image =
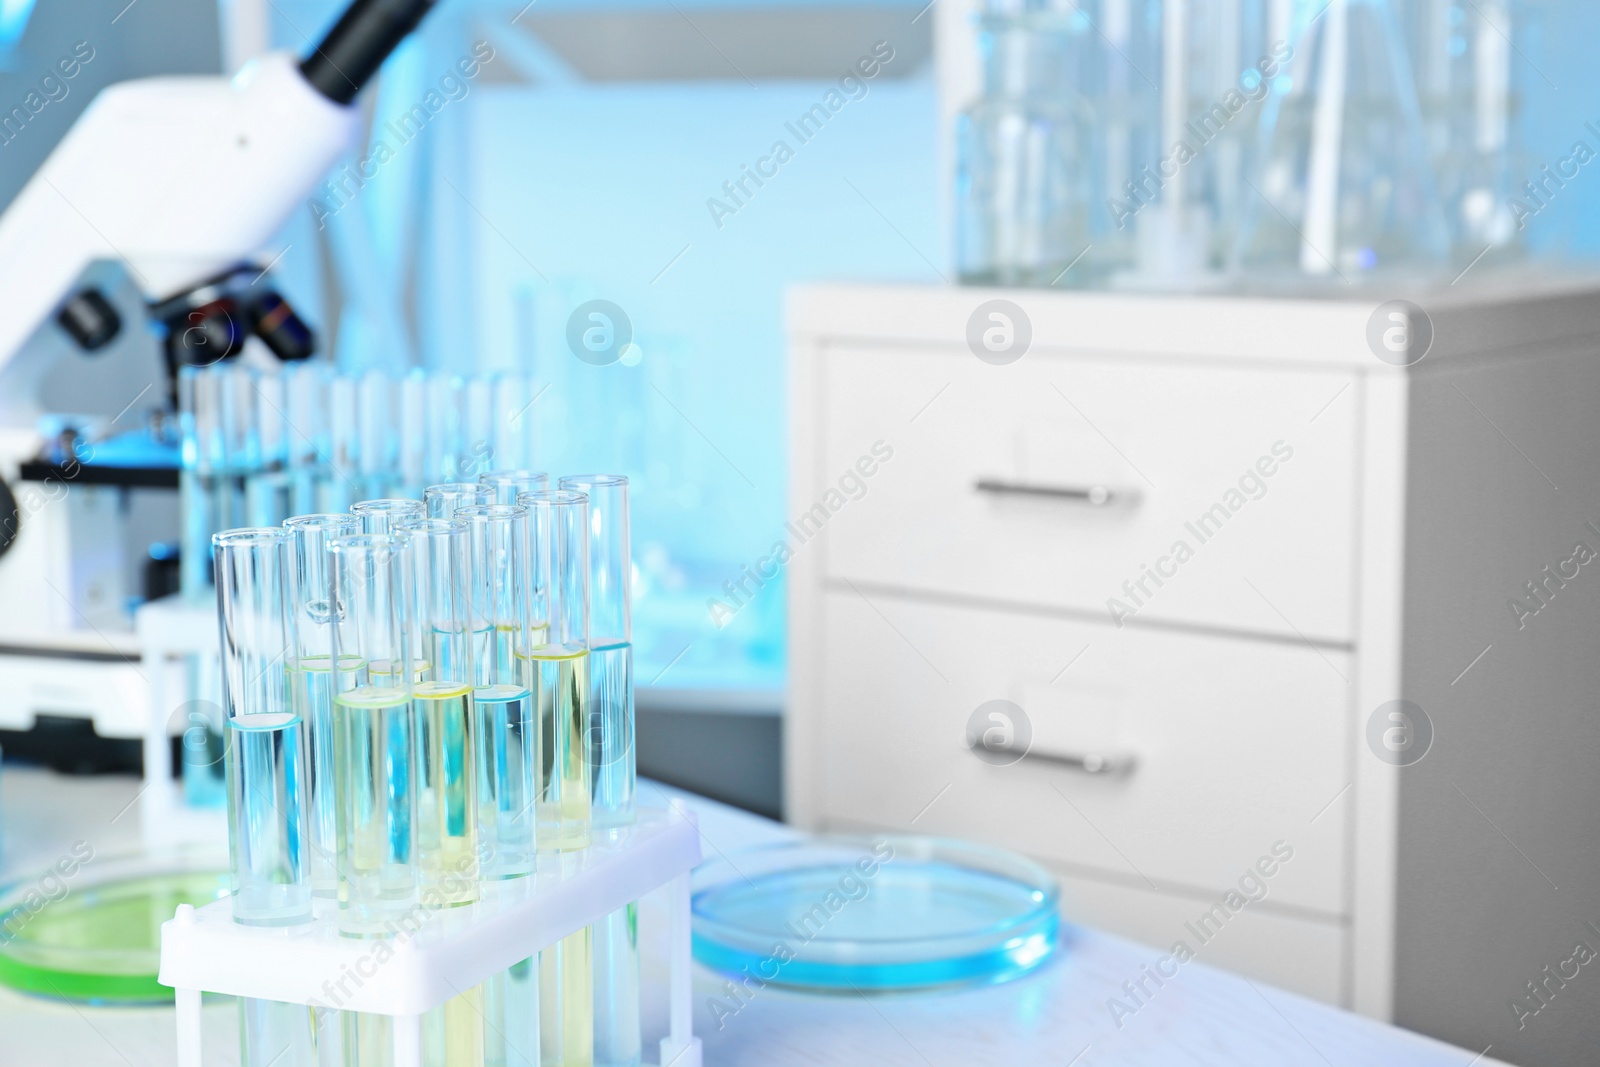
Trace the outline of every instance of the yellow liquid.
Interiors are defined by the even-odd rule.
[[[477,811],[472,687],[456,682],[422,682],[415,684],[413,701],[419,754],[417,831],[421,902],[426,907],[453,906],[470,903],[478,899]]]
[[[423,1063],[431,1067],[484,1067],[484,1020],[480,987],[475,987],[424,1013],[422,1020]]]
[[[593,1067],[593,988],[591,930],[586,928],[540,952],[541,1038],[541,1067]]]
[[[585,649],[570,651],[554,646],[522,658],[525,681],[536,701],[540,735],[540,779],[538,785],[537,832],[539,852],[572,851],[587,848],[590,842],[591,812],[591,773],[587,750],[588,670],[589,652]]]
[[[334,769],[337,804],[339,925],[342,935],[379,938],[390,934],[389,923],[408,909],[416,894],[413,812],[408,800],[412,770],[413,718],[404,688],[368,685],[335,695],[336,760]]]

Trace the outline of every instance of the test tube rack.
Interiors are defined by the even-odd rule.
[[[282,927],[245,926],[234,922],[227,897],[198,908],[185,904],[162,926],[159,981],[175,990],[179,1067],[203,1067],[200,1002],[206,992],[321,1007],[330,1007],[327,983],[353,973],[361,979],[343,986],[337,1008],[389,1016],[395,1019],[394,1067],[422,1067],[422,1014],[636,900],[659,890],[666,894],[669,917],[669,1033],[660,1043],[660,1067],[702,1067],[701,1046],[692,1029],[689,871],[702,859],[698,828],[692,812],[640,808],[636,824],[581,852],[541,856],[540,870],[530,877],[483,883],[483,896],[473,905],[416,912],[416,932],[386,940],[392,950],[381,963],[374,962],[380,939],[356,939],[339,935],[335,901],[317,898],[312,922]]]

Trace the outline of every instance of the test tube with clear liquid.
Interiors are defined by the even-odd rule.
[[[592,474],[561,477],[558,487],[588,496],[590,676],[587,755],[592,770],[592,816],[595,836],[613,838],[623,835],[635,819],[634,691],[631,634],[631,566],[627,477],[619,475]],[[597,1067],[637,1067],[641,1060],[637,904],[629,904],[594,926],[594,1061]]]
[[[591,779],[588,755],[588,497],[578,492],[558,490],[523,494],[518,501],[529,508],[532,568],[530,624],[531,645],[523,662],[528,686],[536,698],[540,725],[541,775],[537,833],[540,851],[564,854],[551,857],[552,863],[566,869],[577,859],[566,854],[588,847],[591,834]],[[543,1067],[590,1067],[594,1059],[592,929],[586,928],[540,952],[541,1050]]]
[[[527,877],[535,873],[537,800],[540,761],[538,712],[518,658],[530,646],[528,509],[520,506],[477,505],[458,509],[455,518],[469,528],[471,574],[469,588],[474,667],[480,849],[483,878],[493,880]],[[485,1063],[491,1067],[537,1067],[540,1056],[539,960],[534,956],[489,979],[483,986]]]
[[[390,925],[417,904],[415,745],[412,709],[416,671],[409,662],[412,596],[407,540],[394,534],[362,534],[332,539],[329,544],[333,596],[340,614],[332,633],[335,662],[359,659],[353,687],[335,695],[339,929],[347,937],[382,937],[391,933]]]
[[[338,846],[336,813],[334,695],[353,688],[363,661],[351,655],[336,663],[332,654],[334,614],[328,546],[332,539],[360,533],[360,520],[354,515],[315,515],[288,518],[283,525],[290,533],[295,552],[293,598],[296,621],[296,653],[290,673],[296,709],[307,729],[311,872],[314,895],[330,898],[336,897]]]
[[[226,530],[212,537],[227,735],[224,757],[228,793],[231,899],[234,921],[245,925],[288,926],[311,921],[312,911],[304,732],[294,705],[288,673],[295,654],[295,623],[291,601],[293,557],[290,533],[282,528]],[[312,1065],[316,1062],[311,1015],[304,1006],[241,998],[239,1011],[242,1061],[246,1067]]]

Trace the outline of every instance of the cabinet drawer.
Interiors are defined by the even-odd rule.
[[[845,591],[824,594],[818,639],[824,656],[815,735],[821,817],[988,842],[1152,890],[1225,893],[1281,840],[1294,854],[1266,880],[1272,902],[1343,914],[1344,834],[1351,802],[1348,742],[1350,656],[1295,644],[1103,625]],[[1005,710],[1016,739],[1032,734],[1029,755],[1005,766],[986,762],[967,747],[967,730],[977,708],[998,699],[1017,707]],[[1130,772],[1091,774],[1060,760],[1090,753],[1134,758]],[[982,725],[1006,728],[984,711]]]
[[[822,352],[820,484],[808,487],[820,508],[796,517],[805,533],[825,517],[826,571],[834,579],[1092,612],[1109,620],[1161,620],[1339,641],[1351,638],[1356,415],[1360,391],[1349,372],[1030,355],[1009,366],[986,365],[967,353],[828,345]],[[864,479],[851,473],[876,442],[893,454]]]

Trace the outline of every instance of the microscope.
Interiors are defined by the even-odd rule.
[[[129,486],[178,488],[176,464],[89,461],[75,442],[42,435],[39,386],[66,339],[85,353],[103,349],[127,327],[113,302],[94,280],[107,260],[118,263],[138,290],[163,351],[168,402],[175,409],[178,371],[235,357],[253,336],[280,360],[303,360],[314,354],[314,335],[271,284],[272,240],[360,135],[356,95],[431,8],[433,0],[354,0],[304,58],[273,52],[250,62],[233,77],[151,77],[119,83],[101,91],[0,217],[0,287],[6,310],[0,317],[0,676],[0,730],[30,730],[44,717],[92,721],[100,737],[136,738],[146,733],[148,699],[138,671],[139,643],[128,625],[119,516],[120,496]]]

